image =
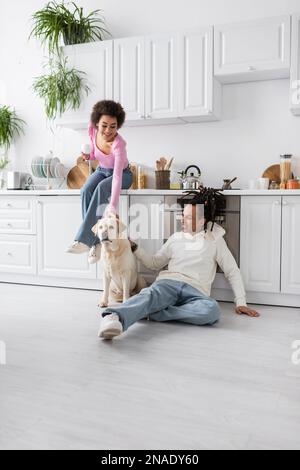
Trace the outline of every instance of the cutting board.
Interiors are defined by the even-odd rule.
[[[85,183],[89,176],[89,162],[84,160],[81,156],[77,160],[77,165],[72,168],[68,174],[67,179],[67,185],[69,189],[80,189]],[[98,161],[96,160],[91,161],[92,168],[92,172],[94,172],[98,166]]]
[[[275,181],[279,184],[281,182],[280,173],[280,164],[274,164],[266,169],[263,174],[262,177],[265,178],[269,178],[271,183],[271,181]],[[292,172],[292,178],[294,177]]]

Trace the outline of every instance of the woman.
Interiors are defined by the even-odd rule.
[[[66,252],[70,253],[79,254],[89,251],[89,255],[88,259],[90,264],[97,262],[100,258],[101,249],[98,237],[96,237],[92,231],[92,227],[96,224],[97,220],[111,213],[116,213],[121,189],[128,189],[132,184],[132,174],[129,168],[126,150],[126,142],[118,133],[125,120],[125,114],[124,110],[120,104],[113,101],[104,100],[95,104],[91,116],[91,122],[89,128],[89,134],[92,146],[92,151],[90,155],[83,155],[85,159],[98,160],[99,165],[95,172],[90,176],[81,190],[83,222],[77,234],[73,243]]]

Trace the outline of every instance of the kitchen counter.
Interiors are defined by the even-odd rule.
[[[69,196],[80,195],[80,190],[76,189],[75,190],[67,189],[55,189],[53,190],[0,190],[0,196],[8,196],[12,195],[17,196],[38,196],[59,196],[64,195]],[[291,196],[300,195],[300,190],[252,190],[246,189],[244,190],[229,190],[223,191],[223,195],[250,196]],[[123,195],[182,195],[184,191],[178,190],[164,190],[148,189],[134,190],[130,189],[121,191],[122,196]]]

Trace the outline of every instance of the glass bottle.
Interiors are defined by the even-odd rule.
[[[292,170],[291,172],[292,159],[292,155],[290,154],[284,154],[280,156],[280,178],[281,182],[280,185],[280,189],[285,189],[286,187],[287,181],[291,178]]]

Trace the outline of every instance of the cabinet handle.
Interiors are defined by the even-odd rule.
[[[147,114],[146,117],[147,119],[151,119],[152,118],[151,114]]]
[[[13,254],[9,252],[6,254],[11,257],[13,256]]]
[[[12,224],[11,223],[7,223],[7,227],[12,228]]]
[[[6,207],[11,208],[12,206],[12,204],[11,203],[7,203]]]
[[[145,119],[146,118],[145,115],[140,115],[140,119]]]
[[[284,205],[282,206],[287,206],[288,204],[289,203],[285,200],[283,200],[282,204]]]
[[[280,205],[280,201],[276,201],[273,203],[275,206],[279,206]]]
[[[257,69],[253,66],[249,66],[248,69],[250,71],[254,71]]]

